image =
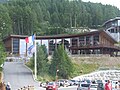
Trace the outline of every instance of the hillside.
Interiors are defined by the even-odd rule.
[[[0,24],[2,28],[0,28],[1,34],[1,38],[4,38],[10,34],[23,35],[30,35],[34,32],[36,32],[36,35],[51,35],[64,34],[68,34],[79,33],[77,32],[72,32],[68,30],[66,30],[66,28],[71,29],[72,27],[81,28],[79,27],[96,28],[101,28],[103,23],[107,20],[114,18],[120,15],[120,10],[117,8],[113,6],[109,5],[103,5],[99,3],[83,2],[80,0],[70,0],[72,1],[66,0],[0,0],[1,2],[6,1],[10,1],[7,3],[1,4],[0,7],[0,16],[1,20]],[[6,24],[4,27],[4,23]],[[13,23],[14,21],[14,25]]]
[[[102,68],[104,67],[113,68],[120,68],[120,57],[111,57],[105,56],[107,57],[104,56],[102,57],[72,57],[72,61],[77,64],[85,63],[88,64],[96,64],[100,67],[99,68],[103,67]]]

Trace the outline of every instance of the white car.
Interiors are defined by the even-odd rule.
[[[97,90],[98,86],[98,84],[85,83],[81,83],[80,86],[79,84],[77,90]]]
[[[98,88],[98,84],[91,84],[89,88],[89,90],[97,90]]]
[[[90,90],[90,83],[81,83],[80,85],[79,83],[77,90]]]

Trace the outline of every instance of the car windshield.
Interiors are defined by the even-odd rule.
[[[76,82],[75,80],[71,80],[69,81]]]
[[[97,85],[92,85],[89,87],[93,88],[97,88]]]
[[[48,85],[54,85],[54,83],[53,82],[49,82]]]
[[[91,85],[89,84],[81,84],[81,87],[89,87]]]

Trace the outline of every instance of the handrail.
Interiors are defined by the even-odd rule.
[[[110,48],[119,49],[120,51],[120,47],[118,46],[114,46],[103,44],[99,44],[95,45],[85,45],[81,46],[73,45],[69,47],[72,48],[100,48],[98,47],[103,48],[101,47],[106,48]]]

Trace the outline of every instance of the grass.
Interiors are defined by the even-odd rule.
[[[45,82],[50,81],[54,81],[55,79],[55,77],[53,77],[48,74],[43,73],[45,74],[43,75],[38,75],[38,81]]]
[[[78,64],[74,63],[75,71],[74,69],[73,77],[76,76],[86,74],[94,71],[98,69],[99,66],[96,64],[92,64],[82,63]]]
[[[106,56],[108,57],[104,56],[106,57],[71,57],[74,67],[74,71],[72,77],[70,77],[70,78],[78,76],[85,74],[87,74],[95,71],[100,69],[100,67],[103,71],[104,70],[115,68],[118,68],[119,70],[120,66],[120,57],[110,57]],[[44,82],[48,81],[55,80],[55,77],[48,75],[50,74],[44,73],[42,75],[41,73],[38,77],[38,80]],[[31,63],[27,63],[27,66],[31,68],[34,72],[34,70],[33,67],[30,67],[31,65]]]

